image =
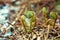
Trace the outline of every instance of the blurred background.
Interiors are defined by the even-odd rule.
[[[58,17],[60,19],[60,0],[0,0],[0,27],[3,26],[3,28],[6,28],[6,26],[8,26],[9,25],[9,23],[12,23],[15,19],[18,13],[22,7],[23,5],[27,5],[27,8],[28,10],[31,10],[37,13],[37,15],[36,15],[39,19],[40,15],[38,14],[39,12],[38,12],[42,7],[47,7],[47,9],[50,11],[48,13],[52,11],[55,11],[58,12],[58,14],[59,16]],[[60,23],[60,20],[58,21]],[[49,15],[49,14],[48,14]],[[48,17],[49,18],[49,17]],[[19,21],[18,21],[19,22]],[[17,24],[18,24],[18,23]]]

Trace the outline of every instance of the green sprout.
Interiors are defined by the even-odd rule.
[[[36,17],[34,15],[31,19],[30,17],[30,32],[32,29],[32,27],[34,27],[36,19]]]
[[[27,11],[26,15],[29,19],[30,18],[34,16],[34,12],[32,11]]]
[[[46,7],[43,7],[41,11],[44,17],[46,17],[47,13],[47,11]]]
[[[24,19],[28,18],[30,20],[29,23],[30,24],[28,30],[29,28],[29,32],[31,32],[33,27],[35,24],[36,16],[34,15],[34,11],[29,11],[25,10],[25,12],[24,12],[26,16],[22,15],[21,18],[23,25],[23,26],[25,30],[25,32],[28,32],[27,27],[26,29],[27,25],[26,20]]]
[[[45,7],[44,6],[41,10],[43,17],[43,22],[45,23],[47,19],[46,17],[47,15],[47,8]]]
[[[51,18],[48,23],[49,25],[53,26],[54,24],[54,22]]]
[[[53,26],[54,24],[54,20],[50,19],[48,19],[45,24],[48,25],[49,25]]]
[[[34,14],[34,11],[27,11],[26,9],[25,14],[30,20],[30,28],[29,28],[31,32],[33,25],[34,27],[34,25],[36,18]]]
[[[53,19],[57,19],[57,17],[56,12],[50,12],[50,18]]]
[[[23,25],[25,32],[27,32],[27,28],[26,30],[27,25],[25,19],[27,18],[23,15],[22,14],[21,18]]]
[[[36,18],[34,14],[34,11],[28,11],[27,15],[26,13],[27,16],[30,20],[30,31],[31,31],[33,26],[34,26]]]
[[[53,28],[54,27],[57,19],[57,15],[56,12],[50,12],[50,17],[54,22]]]

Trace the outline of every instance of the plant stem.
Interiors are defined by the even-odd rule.
[[[53,27],[54,29],[55,25],[57,19],[53,21],[55,22],[54,23]]]
[[[26,26],[27,26],[25,21],[22,20],[23,25],[25,33],[26,32],[27,32]]]
[[[34,15],[30,20],[30,31],[32,31],[32,27],[33,28],[35,24],[36,18]]]
[[[30,21],[30,32],[32,29],[32,21]]]
[[[47,37],[46,35],[45,40],[48,40],[48,37],[50,29],[50,25],[48,25],[48,26]]]

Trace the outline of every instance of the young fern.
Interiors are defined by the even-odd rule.
[[[50,19],[48,19],[46,23],[46,25],[50,25],[51,27],[49,28],[53,28],[54,22],[54,20]]]
[[[43,7],[41,10],[42,13],[45,18],[47,15],[47,11],[46,7]]]
[[[56,12],[50,12],[50,18],[54,20],[58,19],[57,18],[57,16]]]
[[[30,27],[29,28],[31,32],[33,26],[34,26],[36,18],[33,11],[27,11],[26,15],[30,20]]]
[[[24,29],[25,32],[27,32],[27,28],[26,30],[27,25],[25,19],[27,18],[23,15],[22,14],[21,18]]]
[[[34,15],[31,19],[30,17],[30,31],[31,31],[35,24],[36,18]]]
[[[43,17],[43,22],[45,23],[47,19],[46,16],[47,18],[47,11],[46,7],[43,7],[41,10]]]
[[[50,17],[54,22],[53,28],[54,27],[57,19],[57,15],[56,12],[50,12]]]

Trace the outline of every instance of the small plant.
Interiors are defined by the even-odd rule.
[[[36,19],[36,17],[34,15],[31,19],[30,17],[30,29],[31,31],[33,26],[34,27]]]
[[[57,19],[57,15],[56,12],[50,12],[50,19],[47,20],[46,24],[54,27]]]
[[[47,18],[47,11],[46,7],[43,7],[41,10],[43,18],[43,23],[45,23],[47,19],[46,16]]]
[[[57,16],[56,12],[50,12],[50,19],[48,19],[46,23],[47,25],[47,30],[48,28],[47,33],[45,40],[47,40],[49,35],[50,29],[54,28],[55,27],[56,19],[57,21]]]
[[[30,33],[31,31],[33,26],[34,26],[36,18],[33,11],[25,11],[25,15],[27,16],[22,15],[21,18],[23,26],[24,26],[25,32],[28,32],[26,27],[28,26],[26,20],[24,19],[28,18],[30,20],[29,23],[29,29],[28,27]]]
[[[46,7],[43,7],[41,11],[44,17],[48,16],[47,15],[47,11]]]
[[[50,25],[50,29],[52,29],[54,26],[54,20],[50,19],[48,19],[45,24],[48,25]]]
[[[32,18],[34,16],[34,12],[32,11],[28,11],[24,14],[29,18]]]
[[[50,12],[50,17],[54,22],[53,27],[54,27],[57,19],[57,15],[56,12]]]
[[[36,18],[33,11],[28,11],[26,15],[30,20],[30,31],[31,31],[33,26],[34,26]]]
[[[50,12],[50,18],[55,20],[56,18],[57,20],[57,16],[56,12]]]
[[[27,28],[26,30],[27,25],[25,19],[27,18],[23,15],[22,14],[21,18],[24,29],[25,32],[27,32]]]

